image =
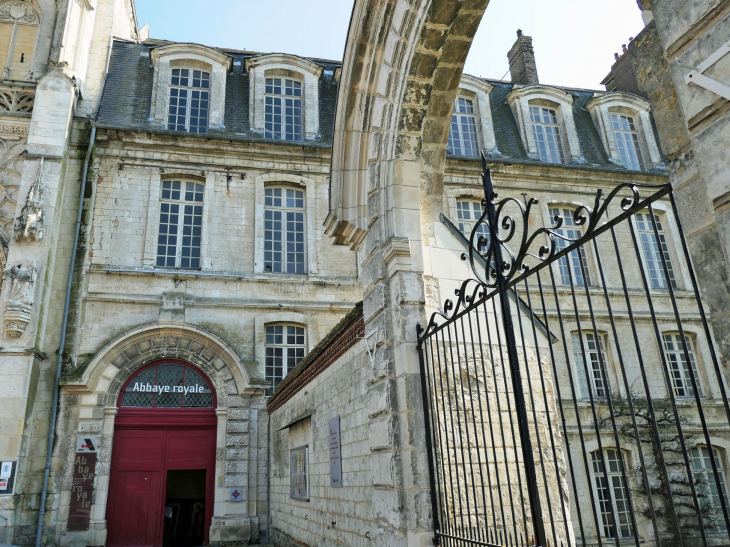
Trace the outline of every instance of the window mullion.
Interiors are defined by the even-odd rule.
[[[177,268],[181,267],[183,234],[184,225],[185,205],[184,201],[179,201],[178,227],[178,236],[176,242],[176,255],[175,262]],[[181,193],[184,192],[184,187],[181,186]]]

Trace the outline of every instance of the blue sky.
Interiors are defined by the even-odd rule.
[[[610,69],[615,53],[644,27],[635,0],[491,0],[474,41],[465,69],[469,74],[500,79],[508,72],[507,52],[516,39],[516,29],[521,28],[525,34],[533,37],[539,76],[541,83],[601,90],[600,82]],[[313,57],[341,60],[352,8],[352,0],[193,0],[136,0],[139,24],[150,24],[151,37],[179,41],[190,41],[214,46],[265,52],[284,52]]]

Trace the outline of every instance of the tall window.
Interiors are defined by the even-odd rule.
[[[480,201],[464,200],[459,200],[457,203],[458,227],[464,236],[469,239],[476,223],[483,213],[484,210]],[[487,224],[483,223],[478,226],[475,238],[475,245],[478,241],[477,237],[482,236],[489,242],[490,237],[489,229]],[[486,250],[483,246],[480,250]]]
[[[265,90],[265,138],[293,141],[303,141],[303,116],[302,83],[297,81],[281,78],[267,78]]]
[[[274,273],[305,274],[304,201],[304,191],[290,188],[272,187],[265,189],[265,219],[264,242],[264,271]]]
[[[267,391],[267,395],[272,395],[275,389],[286,375],[293,370],[304,357],[306,352],[305,339],[305,328],[293,325],[273,325],[265,327],[265,354],[266,380],[271,383],[271,388]]]
[[[622,165],[627,169],[634,170],[644,170],[644,164],[641,152],[639,137],[634,120],[631,116],[615,114],[611,114],[610,117],[612,128],[618,149]]]
[[[565,163],[561,134],[556,111],[552,109],[544,107],[530,107],[530,113],[534,138],[538,155],[541,161],[549,163]]]
[[[684,397],[693,398],[695,395],[693,388],[690,373],[694,377],[697,387],[699,396],[702,397],[703,393],[697,366],[696,357],[692,341],[689,336],[685,336],[686,349],[689,356],[689,363],[687,360],[685,352],[685,347],[679,334],[663,334],[663,341],[664,349],[671,373],[673,385],[676,397]]]
[[[473,102],[469,99],[459,97],[456,101],[452,117],[448,143],[448,149],[450,153],[457,155],[475,157],[479,155],[479,148],[476,127],[476,123]]]
[[[676,289],[677,285],[670,254],[661,220],[658,215],[654,215],[654,221],[659,238],[655,234],[651,215],[647,213],[637,213],[636,218],[641,246],[649,277],[651,287],[657,289],[668,289],[667,280],[662,262],[662,254],[666,263],[666,268],[672,287]]]
[[[171,267],[191,269],[200,269],[201,257],[202,222],[203,214],[203,193],[204,185],[200,183],[180,181],[166,181],[162,181],[162,191],[160,207],[160,219],[158,237],[157,260],[155,264],[159,267]]]
[[[582,349],[579,333],[575,332],[572,335],[572,340],[576,370],[579,381],[581,396],[587,400],[592,392],[593,397],[606,398],[607,390],[610,389],[607,376],[608,366],[605,335],[598,334],[591,332],[584,332]],[[589,377],[585,376],[587,367]]]
[[[173,69],[172,74],[170,92],[170,100],[168,116],[168,129],[203,134],[207,133],[210,98],[210,74],[204,71],[191,69]]]
[[[622,462],[618,451],[613,449],[605,449],[604,454],[605,461],[608,467],[606,475],[604,472],[603,460],[599,451],[591,452],[594,478],[597,498],[599,502],[602,522],[602,531],[605,538],[616,538],[616,534],[621,538],[633,538],[630,513],[631,509],[629,505],[628,490],[621,471]]]
[[[567,255],[559,259],[558,264],[562,285],[571,285],[571,274],[574,285],[583,287],[591,284],[587,258],[583,247],[580,247],[572,251]],[[582,237],[582,232],[574,219],[572,211],[568,209],[550,208],[550,213],[553,225],[556,225],[555,217],[563,217],[563,222],[562,227],[554,231],[555,232],[572,240]],[[556,246],[558,252],[572,244],[572,242],[556,237]]]
[[[692,448],[690,452],[694,474],[694,478],[704,511],[705,526],[712,531],[722,531],[726,529],[720,496],[720,492],[725,500],[726,506],[730,507],[730,501],[728,497],[724,470],[717,450],[713,448],[713,455],[718,472],[719,486],[712,469],[712,464],[710,458],[710,451],[706,446]]]

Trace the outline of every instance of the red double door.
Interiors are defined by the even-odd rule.
[[[158,410],[125,412],[123,408],[116,419],[106,516],[108,533],[107,547],[163,547],[164,515],[168,470],[205,470],[205,543],[208,544],[209,528],[213,513],[216,432],[216,420],[214,412],[186,411],[166,412]]]

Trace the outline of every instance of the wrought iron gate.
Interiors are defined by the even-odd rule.
[[[453,299],[432,315],[426,328],[417,327],[436,545],[485,546],[642,544],[686,546],[727,544],[730,525],[726,480],[730,450],[730,416],[724,374],[715,349],[670,187],[622,183],[608,192],[598,191],[593,204],[549,213],[554,226],[534,228],[536,218],[541,216],[537,199],[498,198],[484,160],[484,212],[469,237],[469,250],[461,258],[468,261],[475,278],[464,280]]]

